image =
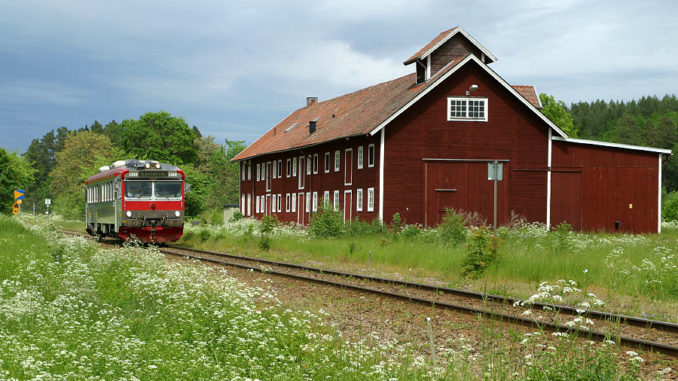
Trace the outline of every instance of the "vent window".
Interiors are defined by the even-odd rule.
[[[488,98],[475,98],[453,97],[448,97],[447,118],[448,121],[488,121]]]

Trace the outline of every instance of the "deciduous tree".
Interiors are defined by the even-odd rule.
[[[15,152],[10,153],[3,148],[0,148],[0,213],[5,214],[11,213],[11,208],[14,202],[14,196],[13,191],[20,189],[24,190],[31,185],[34,179],[34,170],[28,161],[21,157]]]
[[[194,142],[196,137],[195,133],[182,118],[171,116],[168,112],[162,111],[160,112],[150,112],[143,115],[137,120],[132,119],[124,120],[120,126],[120,140],[122,148],[134,158],[141,159],[150,159],[177,165],[194,162],[197,154]]]

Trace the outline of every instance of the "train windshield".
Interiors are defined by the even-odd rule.
[[[150,199],[152,194],[152,181],[125,181],[125,197],[129,199]]]
[[[181,197],[181,182],[177,181],[158,181],[154,183],[155,192],[155,199],[172,199]]]
[[[125,199],[162,200],[181,199],[181,181],[157,181],[129,180],[125,182]]]

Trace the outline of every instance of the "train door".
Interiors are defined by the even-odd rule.
[[[345,185],[351,185],[352,183],[352,173],[353,153],[352,148],[347,148],[345,151]]]
[[[344,208],[343,212],[344,216],[344,223],[352,221],[352,191],[350,190],[345,190],[344,193]]]
[[[298,175],[299,173],[298,182],[298,188],[300,189],[304,189],[305,185],[305,168],[304,163],[305,157],[303,156],[299,156],[299,168]]]

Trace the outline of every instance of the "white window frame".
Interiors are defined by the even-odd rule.
[[[277,211],[278,213],[282,212],[282,196],[283,195],[279,194],[277,196]]]
[[[363,150],[363,146],[358,146],[357,151],[357,169],[363,169],[364,164],[363,155],[364,155]]]
[[[282,172],[283,174],[282,165],[282,159],[279,159],[277,162],[278,166],[277,171],[278,169],[278,178],[281,179],[282,179]]]
[[[375,144],[369,144],[368,147],[368,167],[374,167],[375,163],[376,150],[375,149]]]
[[[259,175],[261,174],[260,169],[260,163],[257,163],[256,170],[256,181],[260,181],[261,176]]]
[[[313,174],[317,174],[318,172],[319,162],[319,158],[317,153],[316,152],[313,156]]]
[[[373,212],[374,210],[374,188],[368,188],[367,191],[367,211],[369,212]]]
[[[285,210],[286,212],[290,212],[290,202],[291,202],[290,198],[290,194],[288,192],[285,197]]]
[[[296,212],[296,209],[297,197],[296,193],[292,193],[291,196],[291,212]]]
[[[266,196],[264,195],[262,195],[260,199],[261,204],[262,204],[260,209],[262,214],[266,214]]]
[[[247,194],[247,216],[251,216],[252,215],[251,210],[251,208],[252,194]]]
[[[306,175],[311,175],[312,171],[312,157],[311,155],[307,155],[306,160]]]
[[[251,161],[247,161],[247,180],[251,180],[252,176],[251,177],[252,171],[252,166]]]
[[[271,212],[274,213],[277,211],[276,200],[276,196],[274,193],[271,198]]]
[[[241,162],[241,180],[244,181],[246,177],[246,162]]]
[[[309,213],[311,208],[311,194],[310,192],[306,192],[305,197],[305,209],[307,213]]]
[[[339,196],[340,198],[340,194],[339,190],[335,190],[333,195],[334,195],[333,203],[333,207],[334,211],[338,211],[339,209],[340,204],[339,200],[340,202]]]
[[[447,121],[469,121],[488,122],[488,102],[489,104],[488,98],[476,97],[447,97]],[[484,114],[482,118],[472,117],[469,116],[470,110],[469,103],[470,101],[478,102],[478,101],[483,103],[484,110]],[[453,101],[459,101],[465,103],[465,108],[464,112],[465,116],[450,116],[451,109],[451,105]]]
[[[260,196],[256,196],[255,199],[255,213],[260,213]]]
[[[334,170],[335,172],[339,172],[340,171],[341,157],[341,152],[340,150],[336,150],[335,152],[334,159],[335,159],[334,164]]]
[[[330,192],[327,190],[325,190],[323,196],[323,205],[328,204],[329,206],[330,200]]]
[[[318,208],[318,194],[317,192],[313,192],[312,197],[312,210],[313,212],[317,212]]]
[[[241,194],[241,204],[240,211],[242,215],[246,215],[246,196],[245,194]]]
[[[330,171],[331,162],[330,157],[330,152],[326,152],[325,155],[325,163],[324,171],[325,173],[329,173]]]
[[[356,191],[356,211],[360,212],[363,211],[363,190],[362,188],[358,188]]]
[[[271,177],[272,179],[276,179],[277,177],[277,161],[274,160],[272,163],[271,172],[272,172]]]
[[[291,171],[292,167],[291,160],[289,157],[287,160],[286,158],[286,176],[288,179],[291,175]]]
[[[295,155],[292,160],[292,176],[295,177],[297,176],[297,158]]]

